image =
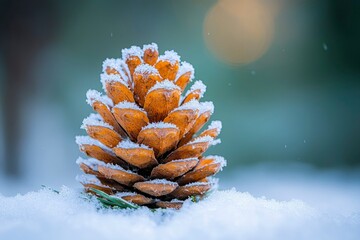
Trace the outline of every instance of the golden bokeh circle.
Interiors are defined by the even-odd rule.
[[[220,59],[230,64],[246,64],[255,61],[263,55],[269,47],[272,39],[274,28],[272,12],[268,7],[258,0],[219,0],[209,11],[204,22],[204,38],[207,45],[212,52]]]

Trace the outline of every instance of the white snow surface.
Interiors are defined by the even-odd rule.
[[[279,201],[263,198],[256,198],[248,193],[239,192],[234,189],[221,191],[216,191],[207,198],[197,203],[187,200],[181,210],[158,210],[153,212],[146,208],[142,208],[135,210],[125,210],[105,209],[93,198],[88,201],[84,200],[85,195],[76,190],[66,187],[62,187],[59,194],[47,189],[11,197],[0,196],[0,239],[84,239],[88,240],[109,239],[160,239],[278,239],[358,239],[360,232],[360,217],[359,213],[349,216],[327,214],[315,209],[299,200]]]

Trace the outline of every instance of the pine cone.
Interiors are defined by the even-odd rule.
[[[212,102],[199,102],[207,87],[200,81],[196,81],[184,96],[180,96],[194,76],[194,70],[191,64],[184,62],[180,62],[180,58],[175,51],[165,51],[164,55],[159,56],[157,45],[153,43],[142,48],[135,46],[122,50],[122,59],[106,59],[103,64],[103,72],[100,77],[106,96],[95,90],[88,90],[87,95],[87,103],[91,105],[96,112],[84,119],[82,127],[89,136],[76,136],[76,141],[81,151],[91,158],[85,159],[80,158],[76,161],[86,175],[79,176],[78,180],[84,185],[86,191],[92,193],[91,189],[98,189],[112,196],[140,205],[164,208],[181,208],[184,199],[195,196],[202,196],[215,186],[215,182],[212,176],[222,169],[226,162],[221,156],[201,156],[207,149],[221,140],[216,140],[221,130],[221,121],[214,121],[201,134],[195,135],[208,121],[213,112],[214,107]]]

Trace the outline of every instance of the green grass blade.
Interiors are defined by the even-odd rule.
[[[102,191],[94,188],[90,188],[90,190],[94,192],[98,195],[99,195],[98,199],[104,204],[106,204],[112,206],[117,206],[121,208],[128,208],[135,209],[139,208],[139,206],[135,204],[129,202],[121,198],[114,197],[109,195]],[[103,200],[100,200],[101,199]]]

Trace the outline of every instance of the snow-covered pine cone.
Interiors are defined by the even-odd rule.
[[[216,140],[221,130],[221,121],[213,121],[201,134],[195,135],[208,121],[213,112],[214,107],[212,102],[199,102],[207,87],[200,81],[196,81],[182,97],[182,93],[188,84],[194,77],[194,70],[191,64],[184,62],[180,62],[180,57],[175,51],[165,51],[164,55],[159,56],[157,44],[153,43],[141,48],[137,46],[122,50],[122,59],[106,59],[103,64],[103,72],[100,77],[106,96],[95,90],[88,90],[87,95],[87,103],[91,105],[96,112],[84,119],[82,127],[89,136],[76,136],[76,141],[80,148],[89,158],[85,159],[79,158],[77,162],[86,175],[78,176],[78,180],[82,183],[87,191],[91,188],[99,189],[111,195],[139,205],[146,205],[150,207],[173,208],[181,208],[183,200],[193,196],[201,196],[214,187],[215,181],[210,177],[222,169],[226,162],[221,156],[201,156],[207,149],[221,140]]]

